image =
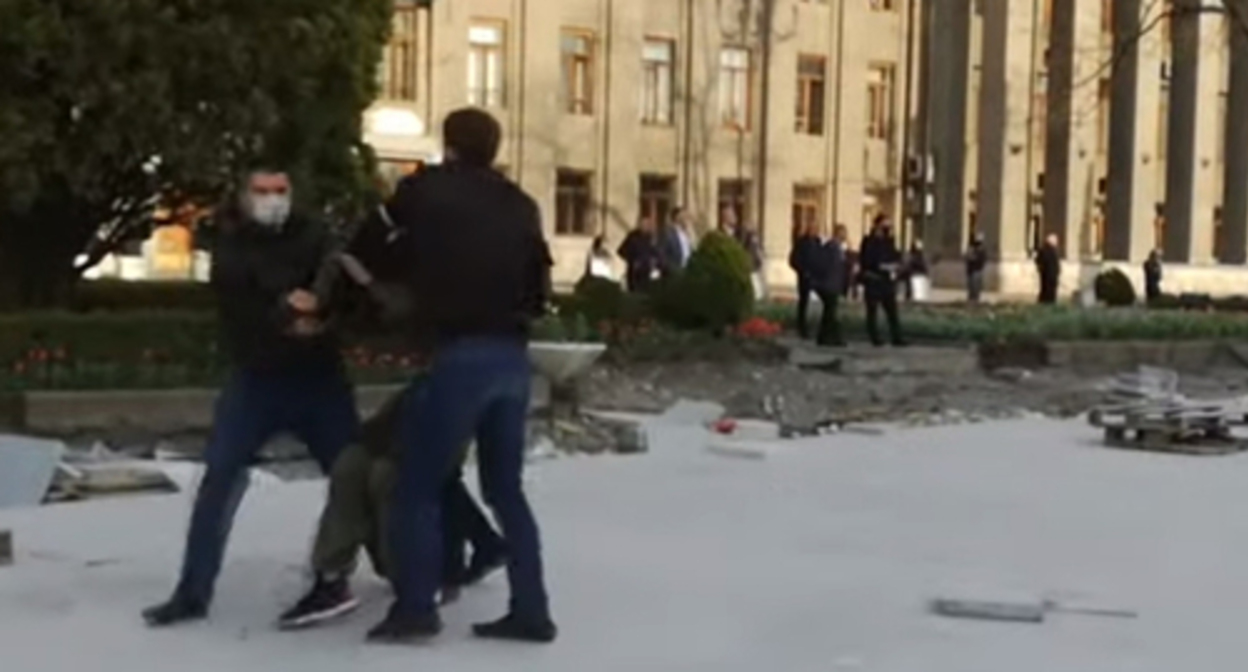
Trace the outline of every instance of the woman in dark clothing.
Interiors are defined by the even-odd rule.
[[[816,290],[813,277],[818,254],[822,245],[815,225],[807,223],[797,231],[793,241],[789,262],[790,267],[797,275],[797,326],[800,337],[806,339],[809,335],[809,306],[812,295]]]
[[[659,274],[661,257],[653,221],[643,218],[636,229],[630,232],[616,252],[626,264],[626,285],[629,292],[642,293],[649,289]]]

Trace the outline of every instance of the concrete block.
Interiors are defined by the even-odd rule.
[[[51,485],[58,466],[66,447],[60,442],[13,435],[0,435],[0,508],[37,506],[41,504]]]

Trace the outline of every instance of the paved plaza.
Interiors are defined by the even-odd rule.
[[[650,454],[636,457],[571,457],[541,462],[530,471],[531,489],[544,526],[550,582],[562,639],[550,648],[471,641],[468,623],[498,615],[506,600],[505,581],[496,576],[445,613],[448,632],[426,648],[379,648],[362,644],[364,632],[382,613],[389,591],[371,578],[359,581],[365,610],[332,628],[293,634],[275,632],[272,619],[304,587],[300,566],[324,492],[320,482],[283,485],[255,490],[243,508],[210,622],[158,633],[142,628],[137,612],[169,590],[189,510],[188,495],[134,498],[0,512],[0,526],[13,528],[18,562],[0,572],[0,668],[20,672],[181,670],[211,672],[455,669],[560,672],[663,670],[690,672],[867,670],[881,672],[1242,671],[1243,627],[1248,608],[1247,458],[1182,458],[1105,450],[1085,423],[1030,419],[1002,423],[887,432],[880,436],[844,434],[797,442],[754,442],[744,451],[709,451],[706,432],[695,425],[653,425]],[[936,597],[1000,600],[1055,600],[1069,606],[1133,610],[1137,620],[1054,614],[1039,626],[946,620],[926,613],[926,603]]]

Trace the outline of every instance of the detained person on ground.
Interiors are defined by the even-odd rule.
[[[384,579],[392,575],[388,536],[391,503],[402,447],[398,439],[399,413],[407,395],[419,393],[419,388],[414,386],[388,400],[362,427],[361,440],[341,454],[330,477],[328,500],[320,518],[311,559],[315,579],[311,590],[279,619],[282,629],[301,629],[317,625],[353,612],[360,605],[349,587],[361,549],[366,551],[375,573]],[[443,560],[440,602],[445,605],[457,600],[463,587],[474,585],[502,566],[505,560],[504,542],[465,487],[459,469],[454,469],[443,485]],[[465,541],[473,545],[472,561],[465,561]]]

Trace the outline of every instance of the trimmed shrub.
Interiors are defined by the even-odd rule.
[[[1094,289],[1097,300],[1106,305],[1113,307],[1124,307],[1136,305],[1136,291],[1129,277],[1119,269],[1113,268],[1100,273],[1095,280]]]
[[[705,236],[691,257],[683,273],[659,288],[656,293],[655,308],[659,318],[675,327],[722,332],[740,323],[751,316],[754,303],[753,287],[751,282],[752,264],[748,253],[734,238],[718,232],[713,232]]]
[[[612,322],[621,319],[626,311],[627,296],[623,287],[618,283],[608,279],[587,275],[577,283],[570,301],[563,307],[580,316],[594,326],[604,322]]]
[[[205,283],[182,281],[152,281],[134,282],[115,280],[83,281],[76,287],[71,305],[72,310],[80,312],[106,312],[167,310],[172,311],[210,311],[216,308],[216,298],[210,286]]]

